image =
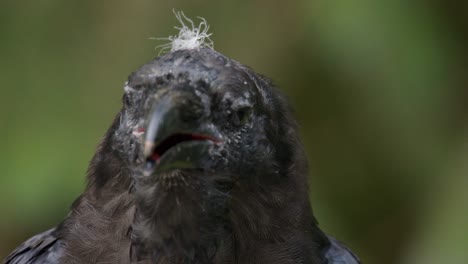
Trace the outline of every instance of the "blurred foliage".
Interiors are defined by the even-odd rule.
[[[377,0],[343,1],[317,0],[283,1],[262,0],[244,1],[114,1],[2,0],[0,4],[0,78],[1,82],[0,133],[0,260],[25,238],[56,224],[67,214],[69,205],[83,189],[86,167],[101,137],[119,109],[123,83],[132,71],[159,54],[154,49],[159,43],[148,39],[174,34],[176,22],[171,9],[184,10],[189,17],[204,16],[210,23],[216,50],[247,65],[272,78],[288,95],[295,108],[311,164],[311,197],[316,215],[324,230],[344,241],[367,263],[468,263],[468,181],[467,86],[468,4],[458,1],[389,1]]]

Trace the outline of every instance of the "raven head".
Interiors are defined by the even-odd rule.
[[[260,240],[285,240],[295,228],[313,222],[308,200],[305,157],[298,138],[296,125],[289,109],[282,96],[269,81],[241,64],[207,48],[180,50],[166,54],[143,66],[129,77],[125,87],[124,104],[114,131],[114,147],[127,165],[133,180],[133,192],[136,199],[136,215],[133,227],[134,241],[138,246],[138,255],[151,253],[152,258],[182,256],[189,259],[220,258],[220,248],[232,248],[235,243],[239,249],[249,250],[249,243]],[[287,232],[280,232],[282,227],[287,227]]]

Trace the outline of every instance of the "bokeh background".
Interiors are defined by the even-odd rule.
[[[184,11],[189,17],[204,16],[210,23],[216,50],[269,76],[285,91],[296,110],[311,165],[311,197],[316,215],[323,229],[347,243],[367,263],[468,263],[468,89],[468,4],[463,1],[386,1],[382,0],[336,1],[325,0],[163,1],[149,0],[119,1],[1,0],[0,8],[0,259],[26,238],[58,223],[67,213],[70,204],[83,189],[85,170],[97,144],[118,111],[126,77],[138,67],[158,55],[154,47],[162,43],[148,38],[176,35],[173,8]]]

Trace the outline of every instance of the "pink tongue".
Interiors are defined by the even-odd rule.
[[[156,162],[158,162],[160,158],[160,155],[157,153],[153,153],[151,157],[151,159],[152,159]]]
[[[210,140],[216,142],[218,141],[209,136],[195,134],[191,134],[190,136],[192,140]]]
[[[202,140],[208,140],[212,141],[216,143],[219,141],[209,136],[197,134],[190,134],[180,133],[178,134],[174,134],[170,136],[161,142],[154,150],[151,156],[151,159],[156,162],[158,162],[163,154],[171,148],[176,145],[185,141]]]

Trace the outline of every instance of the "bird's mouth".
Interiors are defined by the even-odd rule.
[[[145,162],[145,175],[157,174],[164,171],[172,169],[196,169],[208,167],[210,150],[215,144],[219,142],[219,133],[204,118],[204,108],[197,108],[197,103],[196,96],[191,89],[184,90],[183,87],[178,90],[171,90],[172,92],[161,96],[148,114],[148,122],[145,128],[143,155]]]
[[[178,150],[179,152],[187,147],[187,145],[196,145],[196,143],[220,143],[217,139],[211,136],[202,134],[182,133],[176,133],[167,137],[163,140],[158,143],[151,141],[146,141],[144,151],[146,158],[147,165],[153,166],[159,164],[164,155],[174,149]],[[191,144],[183,144],[185,143],[193,143]]]

